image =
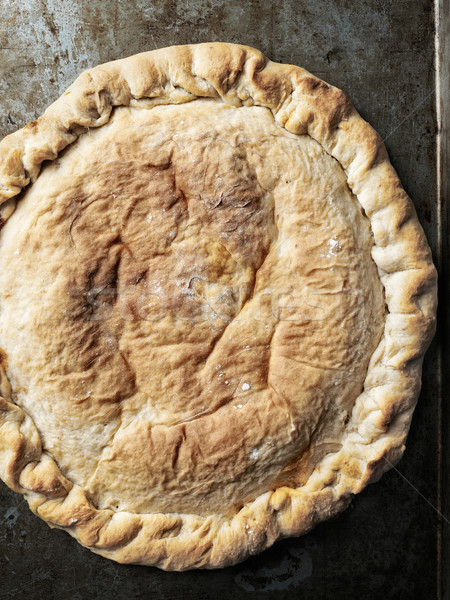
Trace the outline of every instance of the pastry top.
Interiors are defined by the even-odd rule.
[[[186,105],[159,106],[149,110],[119,108],[107,125],[85,136],[65,152],[62,162],[47,166],[10,219],[0,243],[0,262],[11,266],[0,274],[2,345],[10,360],[9,378],[17,394],[15,400],[32,418],[47,449],[70,480],[87,490],[96,507],[141,512],[221,513],[283,483],[293,486],[303,483],[325,452],[335,450],[356,397],[361,393],[369,359],[380,340],[384,324],[384,299],[370,251],[372,243],[369,225],[348,188],[343,170],[312,138],[287,133],[274,122],[271,112],[259,107],[236,108],[208,100],[196,100]],[[16,332],[20,320],[24,338]]]
[[[427,244],[412,205],[389,162],[382,142],[342,93],[298,67],[274,64],[249,47],[215,43],[161,49],[102,65],[84,73],[40,119],[0,142],[0,266],[0,476],[14,489],[24,494],[33,510],[52,525],[64,528],[94,551],[121,562],[137,562],[172,569],[226,566],[264,549],[281,536],[297,535],[342,509],[356,493],[400,458],[418,393],[423,355],[434,331],[436,276]]]

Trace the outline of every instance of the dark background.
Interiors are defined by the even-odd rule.
[[[415,205],[438,264],[442,258],[441,218],[436,181],[435,38],[434,6],[432,1],[400,0],[302,0],[243,1],[233,0],[186,0],[109,2],[105,0],[25,0],[21,2],[0,1],[0,138],[39,116],[49,102],[54,101],[83,69],[117,58],[163,46],[216,40],[243,43],[258,48],[274,61],[297,64],[346,91],[363,117],[383,136],[392,161]],[[57,599],[231,599],[307,598],[312,599],[440,599],[443,522],[440,490],[441,450],[440,357],[438,335],[425,360],[422,393],[413,420],[405,454],[398,466],[355,498],[350,508],[335,520],[322,524],[303,538],[281,541],[264,553],[230,569],[169,574],[153,568],[119,565],[90,553],[61,531],[52,530],[30,512],[25,501],[0,482],[0,598]]]

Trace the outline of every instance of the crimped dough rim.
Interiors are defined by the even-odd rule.
[[[225,567],[269,547],[277,538],[305,533],[317,523],[341,511],[354,495],[400,459],[419,391],[423,356],[434,332],[436,305],[436,272],[431,259],[431,253],[412,204],[391,165],[380,137],[357,113],[344,93],[298,67],[273,63],[251,47],[230,44],[212,43],[159,49],[102,65],[83,73],[58,100],[47,109],[42,117],[0,142],[0,216],[4,223],[11,213],[20,190],[37,179],[43,160],[54,160],[62,150],[89,128],[106,124],[115,106],[153,106],[157,104],[180,104],[204,96],[236,106],[255,105],[269,108],[278,124],[293,134],[310,136],[343,166],[350,188],[369,219],[375,243],[372,253],[385,293],[387,312],[383,338],[370,361],[363,392],[356,400],[339,452],[326,455],[304,486],[296,489],[285,487],[263,494],[233,516],[180,514],[138,514],[95,509],[82,489],[65,478],[52,458],[42,450],[40,437],[30,417],[10,401],[0,397],[0,476],[14,490],[25,495],[32,510],[52,526],[64,529],[93,551],[120,562],[148,564],[171,570]],[[0,380],[7,388],[6,361],[0,354]]]

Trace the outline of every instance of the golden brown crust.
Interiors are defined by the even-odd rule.
[[[342,166],[349,186],[370,222],[374,242],[372,253],[384,291],[387,311],[382,339],[371,357],[362,393],[358,396],[338,447],[326,453],[299,487],[283,485],[272,491],[266,491],[231,514],[141,513],[95,508],[92,497],[79,485],[68,480],[48,452],[42,450],[40,435],[31,418],[15,403],[6,374],[6,356],[0,359],[0,473],[7,485],[26,496],[32,510],[53,526],[63,528],[92,550],[120,562],[136,562],[176,570],[198,567],[221,567],[232,564],[271,545],[279,537],[304,533],[316,524],[341,510],[355,493],[374,480],[400,458],[419,391],[422,358],[433,334],[436,304],[436,275],[429,249],[413,207],[388,160],[383,143],[371,127],[360,118],[344,94],[298,67],[270,63],[258,51],[242,46],[215,43],[161,49],[100,66],[86,72],[38,120],[0,142],[0,198],[4,207],[0,216],[5,222],[12,214],[14,198],[28,183],[36,181],[43,161],[53,161],[64,148],[90,129],[107,123],[115,106],[145,107],[190,102],[198,98],[220,99],[232,106],[261,106],[270,110],[276,122],[292,134],[308,135]],[[126,394],[130,394],[135,382],[130,381]]]

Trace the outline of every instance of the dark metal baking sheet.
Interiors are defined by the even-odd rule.
[[[259,48],[273,60],[298,64],[348,92],[359,111],[383,136],[392,161],[415,205],[444,278],[446,274],[446,239],[442,231],[446,217],[443,205],[449,190],[445,175],[448,169],[448,144],[437,136],[438,117],[444,127],[450,123],[449,110],[443,102],[436,114],[436,65],[442,72],[447,67],[448,41],[442,40],[438,62],[435,55],[436,11],[441,12],[440,29],[448,28],[448,2],[439,0],[359,0],[251,0],[130,0],[126,2],[99,0],[24,0],[20,2],[0,0],[0,137],[40,115],[46,105],[59,96],[81,70],[102,62],[165,45],[216,40],[245,43]],[[442,490],[449,489],[445,453],[448,443],[448,418],[441,404],[442,346],[446,340],[444,320],[425,361],[422,392],[408,440],[405,456],[395,469],[355,498],[350,508],[333,521],[322,524],[302,538],[281,541],[268,551],[235,567],[216,571],[165,573],[153,568],[119,565],[90,553],[61,531],[52,531],[30,512],[22,498],[0,484],[0,598],[95,599],[253,598],[374,599],[421,599],[450,598],[447,579],[448,501]],[[448,76],[437,89],[444,98],[449,93]]]

